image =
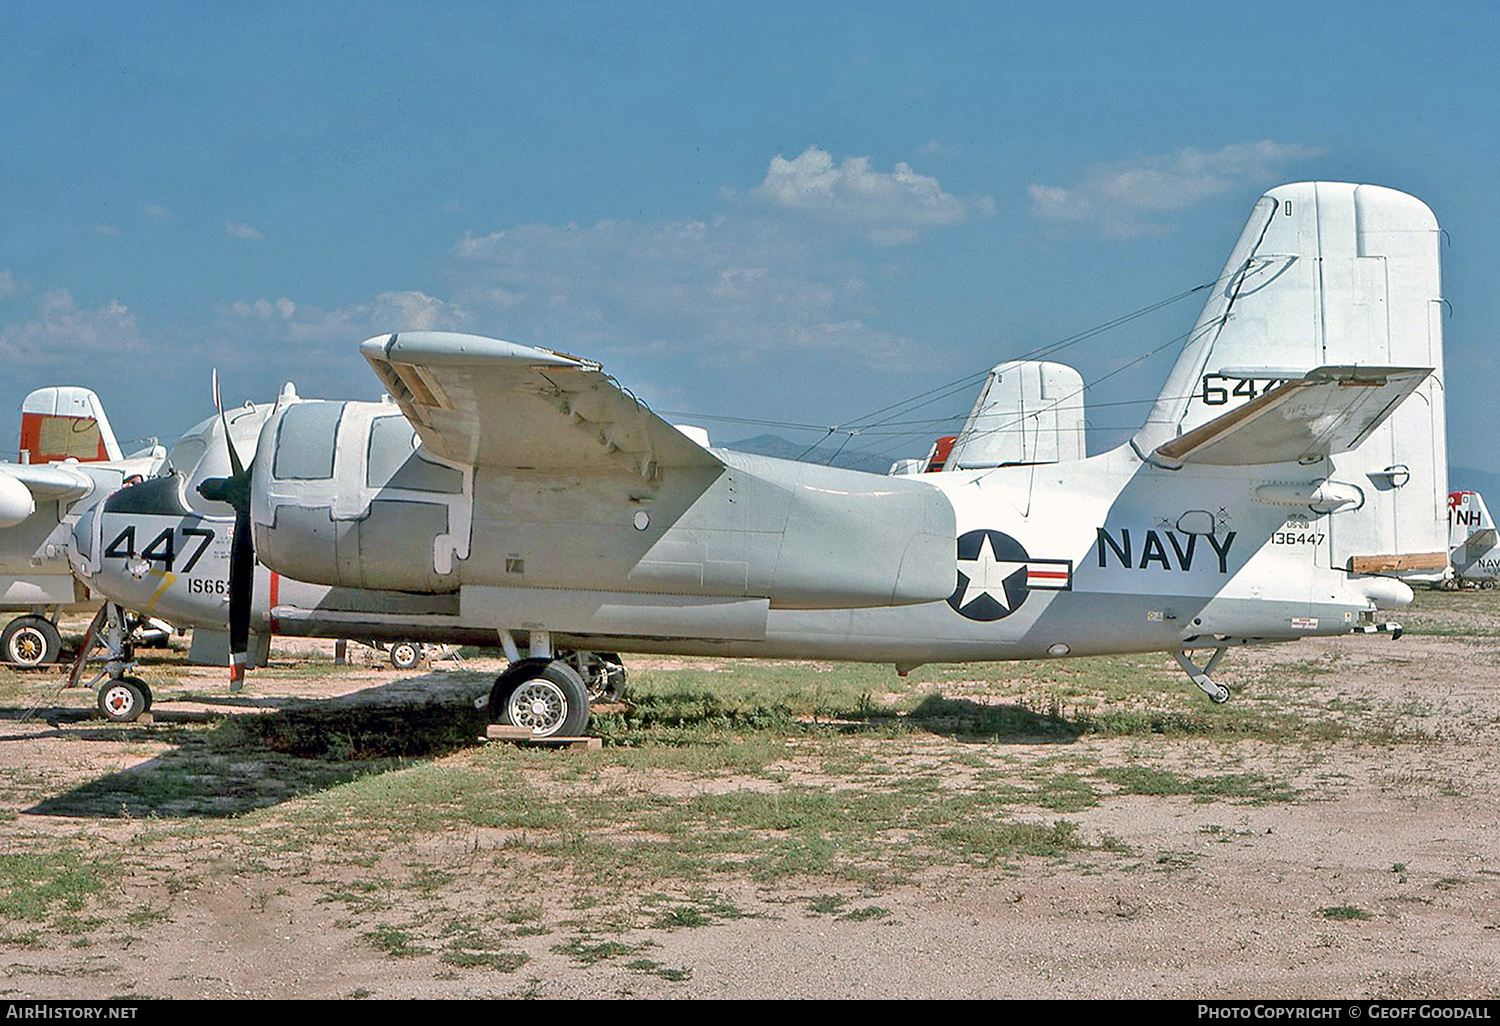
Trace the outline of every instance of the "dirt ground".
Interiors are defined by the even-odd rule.
[[[518,934],[510,945],[530,957],[523,967],[449,968],[431,955],[396,959],[349,923],[346,904],[328,900],[328,881],[291,858],[255,860],[232,838],[240,819],[120,815],[97,784],[169,756],[173,745],[158,739],[162,725],[218,710],[272,709],[294,696],[316,699],[358,691],[399,698],[401,675],[381,667],[259,686],[255,700],[229,699],[215,671],[197,671],[200,694],[158,705],[157,725],[116,728],[86,717],[87,698],[38,695],[40,719],[14,707],[0,718],[0,854],[34,848],[38,836],[76,844],[81,833],[104,855],[151,853],[139,880],[117,881],[116,909],[156,909],[29,935],[23,922],[0,923],[0,994],[7,998],[440,998],[473,997],[876,998],[1495,998],[1500,992],[1500,682],[1494,638],[1435,635],[1399,639],[1348,637],[1231,654],[1228,673],[1311,657],[1335,662],[1310,699],[1360,709],[1404,709],[1412,731],[1401,744],[1342,739],[1325,743],[1080,737],[1070,749],[1107,765],[1193,766],[1224,763],[1272,768],[1296,787],[1296,799],[1258,804],[1186,795],[1117,794],[1063,818],[1131,855],[1092,849],[1065,860],[1026,857],[999,870],[950,865],[924,868],[915,880],[878,893],[879,920],[821,914],[785,886],[731,883],[724,896],[747,914],[694,929],[635,927],[628,936],[670,973],[644,972],[621,959],[589,961],[558,949],[558,933]],[[502,849],[503,837],[466,826],[424,835],[396,860],[459,865]],[[477,909],[494,896],[495,878],[459,875],[444,882],[450,903]],[[448,672],[411,684],[411,695],[483,691],[483,673]],[[245,787],[274,786],[274,763],[241,767]],[[1023,760],[1049,758],[1056,745],[1016,743],[1009,753]],[[256,804],[320,800],[305,793]],[[960,742],[934,736],[934,751]]]

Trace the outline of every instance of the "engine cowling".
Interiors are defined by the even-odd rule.
[[[391,403],[303,400],[278,409],[262,429],[253,471],[251,514],[258,560],[287,576],[320,584],[426,593],[453,592],[460,586],[453,562],[467,554],[472,504],[472,469],[436,458],[423,448],[408,421]]]

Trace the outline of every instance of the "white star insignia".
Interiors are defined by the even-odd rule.
[[[1004,581],[1018,571],[1026,568],[1028,563],[1013,561],[998,561],[994,555],[991,535],[984,535],[978,555],[972,560],[958,560],[960,569],[968,579],[968,584],[958,606],[960,610],[981,595],[989,595],[1004,609],[1008,611],[1012,608],[1006,596]]]

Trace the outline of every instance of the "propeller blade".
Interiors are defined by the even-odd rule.
[[[217,369],[213,373],[213,390],[216,409],[219,414],[232,473],[227,477],[207,479],[200,483],[198,491],[206,500],[227,503],[235,512],[234,534],[231,553],[229,580],[229,666],[231,691],[238,691],[242,686],[246,670],[250,621],[253,596],[255,559],[250,517],[251,469],[243,463],[233,442],[221,397]]]
[[[232,544],[229,579],[229,614],[230,684],[231,690],[238,690],[242,684],[246,668],[253,589],[255,560],[248,507],[236,513],[234,538]]]

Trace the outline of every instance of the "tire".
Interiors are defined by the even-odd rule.
[[[401,641],[391,644],[389,651],[390,661],[394,667],[400,670],[410,670],[416,668],[420,663],[424,655],[424,649],[420,643],[409,641]]]
[[[556,661],[543,664],[527,661],[498,678],[491,699],[491,716],[500,723],[529,728],[534,738],[568,737],[579,736],[586,730],[589,720],[589,704],[588,691],[581,678],[570,666]]]
[[[597,653],[595,662],[588,684],[591,700],[601,702],[612,702],[624,700],[626,691],[627,671],[618,653]]]
[[[130,677],[112,679],[100,688],[97,703],[100,713],[109,721],[118,723],[133,722],[150,708],[150,691],[143,681]]]
[[[61,639],[57,630],[48,620],[35,616],[24,616],[14,619],[0,634],[0,660],[9,665],[28,668],[52,663],[56,661],[61,649]]]

